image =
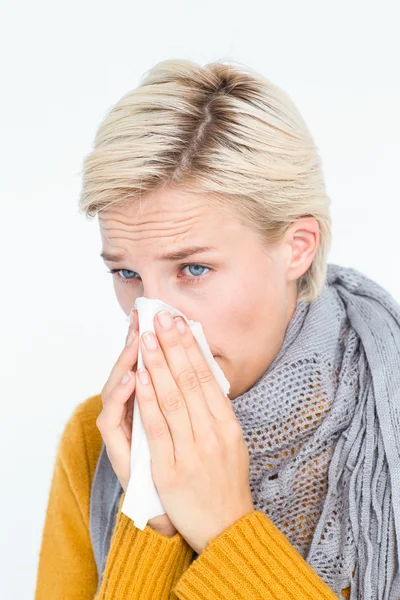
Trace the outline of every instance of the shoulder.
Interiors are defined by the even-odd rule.
[[[72,430],[79,429],[80,428],[85,436],[86,440],[89,445],[93,444],[95,445],[100,441],[101,446],[101,434],[97,427],[96,422],[97,418],[102,410],[102,403],[101,394],[97,394],[89,397],[76,406],[67,424]]]
[[[71,484],[79,485],[79,487],[84,486],[87,492],[90,490],[91,485],[97,464],[103,441],[101,434],[96,424],[96,420],[102,409],[102,404],[101,393],[87,398],[76,406],[71,416],[67,422],[62,433],[58,448],[58,456],[67,474]]]

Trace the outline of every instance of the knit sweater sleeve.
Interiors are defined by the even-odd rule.
[[[238,520],[210,542],[205,549],[183,574],[173,590],[180,600],[242,600],[254,599],[273,600],[277,599],[284,600],[335,600],[337,596],[302,557],[281,531],[275,526],[266,514],[255,510]],[[343,590],[341,597],[348,597],[348,590]]]
[[[147,525],[143,531],[134,526],[134,522],[121,511],[124,498],[124,493],[121,497],[115,525],[100,589],[94,600],[124,599],[135,600],[177,600],[173,590],[180,577],[190,564],[194,551],[178,532],[173,537],[169,538],[156,532]]]
[[[93,438],[85,439],[83,421],[87,415],[79,405],[65,428],[58,447],[43,530],[36,584],[35,600],[99,600],[111,599],[170,600],[177,598],[171,590],[192,560],[193,550],[178,532],[172,539],[159,534],[147,526],[143,531],[135,527],[133,522],[121,510],[124,494],[120,500],[119,510],[101,583],[98,587],[98,575],[91,542],[89,526],[90,492],[94,469],[101,445],[101,437],[93,447]],[[89,432],[93,430],[91,418]]]

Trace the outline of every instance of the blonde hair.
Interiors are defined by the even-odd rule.
[[[297,300],[311,302],[320,295],[326,279],[327,259],[331,241],[330,198],[326,195],[320,158],[310,133],[296,106],[287,94],[262,76],[240,63],[215,62],[202,66],[190,61],[173,59],[160,62],[145,74],[140,85],[123,96],[104,118],[96,133],[93,150],[84,159],[82,192],[79,201],[79,211],[89,218],[105,210],[125,207],[149,192],[176,186],[187,192],[207,194],[210,203],[232,213],[255,230],[268,248],[280,242],[291,223],[303,216],[313,216],[319,224],[319,242],[312,264],[297,281]]]

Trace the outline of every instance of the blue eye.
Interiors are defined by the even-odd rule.
[[[136,272],[125,269],[114,269],[112,270],[108,270],[108,273],[110,273],[123,283],[128,285],[130,281],[135,281],[139,278],[131,277],[124,277],[119,274],[125,271],[126,272],[135,274]],[[206,275],[197,272],[197,276],[193,275],[192,277],[187,277],[187,283],[197,283],[202,281]],[[196,271],[196,268],[205,269],[211,272],[211,268],[194,263],[187,264],[181,265],[181,270],[187,268],[195,268],[194,271]]]
[[[184,268],[189,267],[189,268],[193,267],[197,268],[195,267],[200,267],[200,269],[206,269],[208,268],[201,265],[193,264],[188,264],[183,267]],[[197,275],[201,275],[204,273],[197,273]]]

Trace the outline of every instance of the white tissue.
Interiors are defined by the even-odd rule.
[[[140,415],[139,406],[135,396],[134,401],[132,438],[131,447],[130,477],[121,511],[134,521],[135,526],[142,530],[146,527],[148,520],[156,516],[166,513],[154,484],[151,471],[150,454],[147,438]],[[168,310],[174,316],[180,316],[184,318],[198,344],[204,358],[225,396],[229,393],[230,385],[223,372],[212,354],[203,332],[200,322],[190,320],[180,311],[158,299],[151,299],[140,297],[135,300],[134,308],[138,310],[139,336],[146,331],[155,331],[153,320],[156,314],[161,310]],[[137,369],[144,367],[141,350],[139,345]]]

